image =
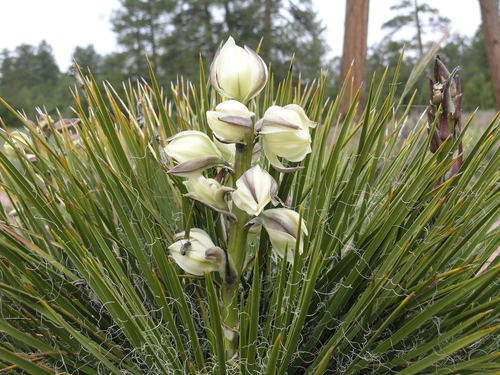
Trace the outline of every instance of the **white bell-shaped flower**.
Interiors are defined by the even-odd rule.
[[[168,140],[169,142],[164,149],[167,155],[177,161],[178,165],[169,171],[169,173],[188,177],[199,174],[205,169],[216,166],[227,166],[222,154],[214,143],[205,133],[198,131],[184,131],[175,135]]]
[[[232,198],[235,205],[240,209],[253,216],[259,215],[264,208],[269,202],[273,201],[274,204],[277,204],[276,196],[277,192],[277,183],[270,174],[257,165],[246,171],[236,182],[237,189],[232,193]]]
[[[221,141],[229,143],[245,143],[245,138],[253,132],[253,121],[254,113],[249,111],[245,105],[235,100],[229,100],[218,104],[215,111],[207,111],[207,118],[209,127],[211,128],[215,136]]]
[[[222,95],[239,101],[245,103],[259,93],[264,87],[267,82],[268,74],[266,66],[261,57],[248,47],[242,48],[236,45],[233,38],[229,37],[227,41],[218,49],[210,68],[210,75],[212,86]]]
[[[201,175],[197,175],[190,178],[184,182],[188,192],[185,196],[201,203],[219,212],[232,216],[229,212],[227,203],[224,196],[229,192],[233,191],[234,189],[223,185],[214,179],[208,178]]]
[[[225,266],[226,260],[225,252],[214,244],[209,236],[204,230],[197,228],[191,228],[189,234],[189,238],[185,239],[185,231],[175,235],[176,242],[169,246],[170,255],[175,262],[186,272],[190,274],[201,276],[206,272],[219,271],[223,270]]]
[[[284,208],[278,208],[266,210],[260,215],[258,219],[266,230],[269,236],[273,249],[280,257],[284,257],[285,253],[287,253],[287,261],[293,263],[294,255],[294,250],[295,252],[299,225],[299,214],[292,210]],[[300,226],[301,232],[298,250],[301,255],[303,251],[304,236],[308,234],[305,222],[302,219]]]
[[[263,137],[263,145],[266,156],[272,165],[279,171],[286,172],[297,170],[297,168],[287,168],[279,161],[278,156],[292,162],[301,162],[311,151],[311,140],[309,128],[317,126],[313,121],[309,120],[303,109],[295,103],[284,107],[274,106],[270,106],[256,126]]]

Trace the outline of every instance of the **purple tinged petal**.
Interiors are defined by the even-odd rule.
[[[244,50],[252,57],[257,61],[259,68],[259,76],[255,79],[254,91],[250,92],[246,100],[248,100],[257,95],[265,86],[267,82],[268,78],[268,71],[265,63],[261,57],[253,50],[244,45]]]
[[[442,62],[439,56],[439,54],[436,58],[435,62],[434,71],[435,80],[438,82],[443,82],[447,80],[450,76],[450,73],[446,67]]]
[[[210,261],[219,262],[223,261],[225,257],[225,254],[223,250],[219,247],[214,247],[207,249],[205,252],[205,258]]]
[[[256,181],[254,181],[254,175],[250,173],[244,173],[241,177],[242,182],[244,183],[250,192],[255,202],[259,202],[259,201],[255,188]]]
[[[260,125],[260,129],[264,128],[266,126],[281,126],[286,128],[297,129],[297,130],[302,128],[298,125],[292,123],[283,118],[280,118],[279,122],[277,121],[272,121],[266,120],[265,117]]]
[[[212,85],[216,90],[216,91],[220,92],[222,90],[221,89],[218,83],[216,69],[216,63],[221,51],[222,47],[223,47],[223,43],[221,42],[218,49],[217,50],[211,64],[210,69],[210,78]]]
[[[287,233],[295,238],[297,236],[297,232],[294,224],[285,218],[278,215],[266,215],[266,210],[263,215],[265,218],[265,224],[264,226],[270,229],[281,231]]]
[[[219,120],[228,124],[232,125],[239,126],[251,129],[253,125],[253,122],[251,118],[247,118],[239,116],[221,116],[223,117],[218,117]]]
[[[277,182],[273,179],[272,179],[270,192],[271,200],[271,201],[275,207],[277,205],[281,202],[280,201],[277,195],[278,191],[278,186]]]
[[[169,174],[175,174],[179,175],[191,173],[213,167],[229,167],[222,159],[214,157],[210,157],[204,158],[190,160],[180,164],[173,168],[168,171]]]

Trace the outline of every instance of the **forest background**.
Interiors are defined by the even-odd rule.
[[[117,51],[105,54],[98,53],[94,45],[76,46],[72,57],[84,71],[90,70],[99,82],[108,81],[115,87],[120,88],[123,82],[131,82],[148,77],[146,55],[151,61],[160,83],[165,87],[182,75],[186,80],[197,81],[200,50],[205,65],[211,60],[218,44],[230,34],[243,44],[256,48],[260,45],[260,53],[266,61],[273,61],[272,69],[277,78],[283,78],[288,70],[293,55],[296,72],[300,72],[302,81],[315,79],[320,71],[326,71],[329,79],[328,94],[335,95],[349,58],[345,52],[347,44],[355,47],[366,58],[361,67],[365,81],[381,71],[388,65],[394,68],[404,47],[405,54],[400,75],[401,83],[406,82],[413,67],[431,46],[449,30],[453,22],[434,7],[434,1],[393,0],[390,13],[382,27],[383,39],[370,45],[359,35],[351,33],[351,40],[344,38],[344,64],[341,56],[331,56],[325,33],[325,15],[321,14],[312,0],[128,0],[119,0],[119,6],[108,16],[119,47]],[[25,113],[29,119],[37,119],[37,107],[53,116],[71,116],[72,97],[69,90],[75,83],[72,66],[61,67],[57,64],[52,46],[45,40],[36,45],[22,44],[12,49],[3,49],[0,53],[0,95],[15,108]],[[496,109],[495,97],[484,35],[484,25],[480,24],[473,36],[461,35],[458,24],[442,44],[439,53],[445,64],[451,67],[458,66],[463,85],[465,111]],[[346,31],[350,17],[367,30],[369,0],[347,1],[358,5],[354,12],[346,12]],[[426,80],[419,80],[415,109],[422,110],[427,105],[428,91]],[[0,116],[8,126],[17,126],[20,122],[2,106]],[[498,17],[498,0],[485,0],[490,3],[495,2]],[[365,11],[367,16],[362,18],[359,13]],[[403,83],[397,92],[402,95]]]

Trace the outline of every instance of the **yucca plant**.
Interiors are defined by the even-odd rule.
[[[498,228],[499,192],[498,113],[472,148],[456,152],[474,117],[465,120],[462,130],[432,141],[443,134],[443,118],[456,124],[454,112],[434,99],[431,122],[423,115],[415,124],[408,121],[412,101],[403,109],[394,92],[398,81],[386,82],[384,76],[372,80],[363,110],[358,110],[359,92],[345,115],[338,113],[346,83],[336,99],[325,98],[326,77],[305,84],[290,75],[276,86],[254,51],[238,49],[231,40],[217,53],[208,81],[201,63],[199,87],[181,79],[165,94],[151,72],[151,84],[128,85],[122,98],[109,85],[99,86],[90,75],[82,80],[84,89],[74,91],[76,120],[54,122],[45,116],[43,130],[18,114],[30,136],[2,132],[6,152],[0,154],[1,186],[11,205],[0,212],[0,372],[26,374],[426,374],[492,374],[498,372],[498,265],[494,258],[499,244]],[[453,76],[438,76],[434,89],[448,96]],[[77,129],[78,137],[67,128],[67,122]],[[234,100],[223,102],[219,93]],[[388,84],[389,95],[381,96]]]

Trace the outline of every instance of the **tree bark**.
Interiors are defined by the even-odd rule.
[[[495,96],[496,109],[500,110],[500,20],[497,0],[479,0],[481,11],[485,44],[485,46],[489,62],[492,82]]]
[[[264,6],[263,29],[263,35],[264,37],[262,49],[262,53],[261,54],[265,62],[270,60],[270,49],[272,41],[271,42],[272,34],[272,21],[271,17],[272,9],[272,0],[265,0]]]
[[[230,8],[229,4],[229,0],[225,0],[223,4],[225,13],[225,22],[229,33],[230,32],[235,30],[234,24],[234,20],[233,15]]]
[[[207,53],[207,57],[212,56],[213,58],[213,53],[217,49],[218,45],[214,42],[213,38],[214,34],[212,27],[212,16],[209,8],[210,0],[205,0],[203,3],[203,21],[205,26],[204,30],[206,41],[206,46],[202,49],[206,52],[208,52],[212,55],[208,55]]]
[[[344,33],[343,53],[341,64],[341,80],[345,79],[347,73],[352,66],[350,80],[341,105],[341,113],[344,115],[347,111],[352,98],[356,92],[362,85],[365,75],[366,67],[367,45],[368,26],[369,4],[369,0],[346,0],[345,26]],[[363,101],[361,96],[359,109]]]
[[[417,32],[417,39],[419,51],[419,58],[422,58],[423,54],[422,30],[419,14],[419,7],[417,1],[418,0],[414,0],[415,14],[415,20]]]

